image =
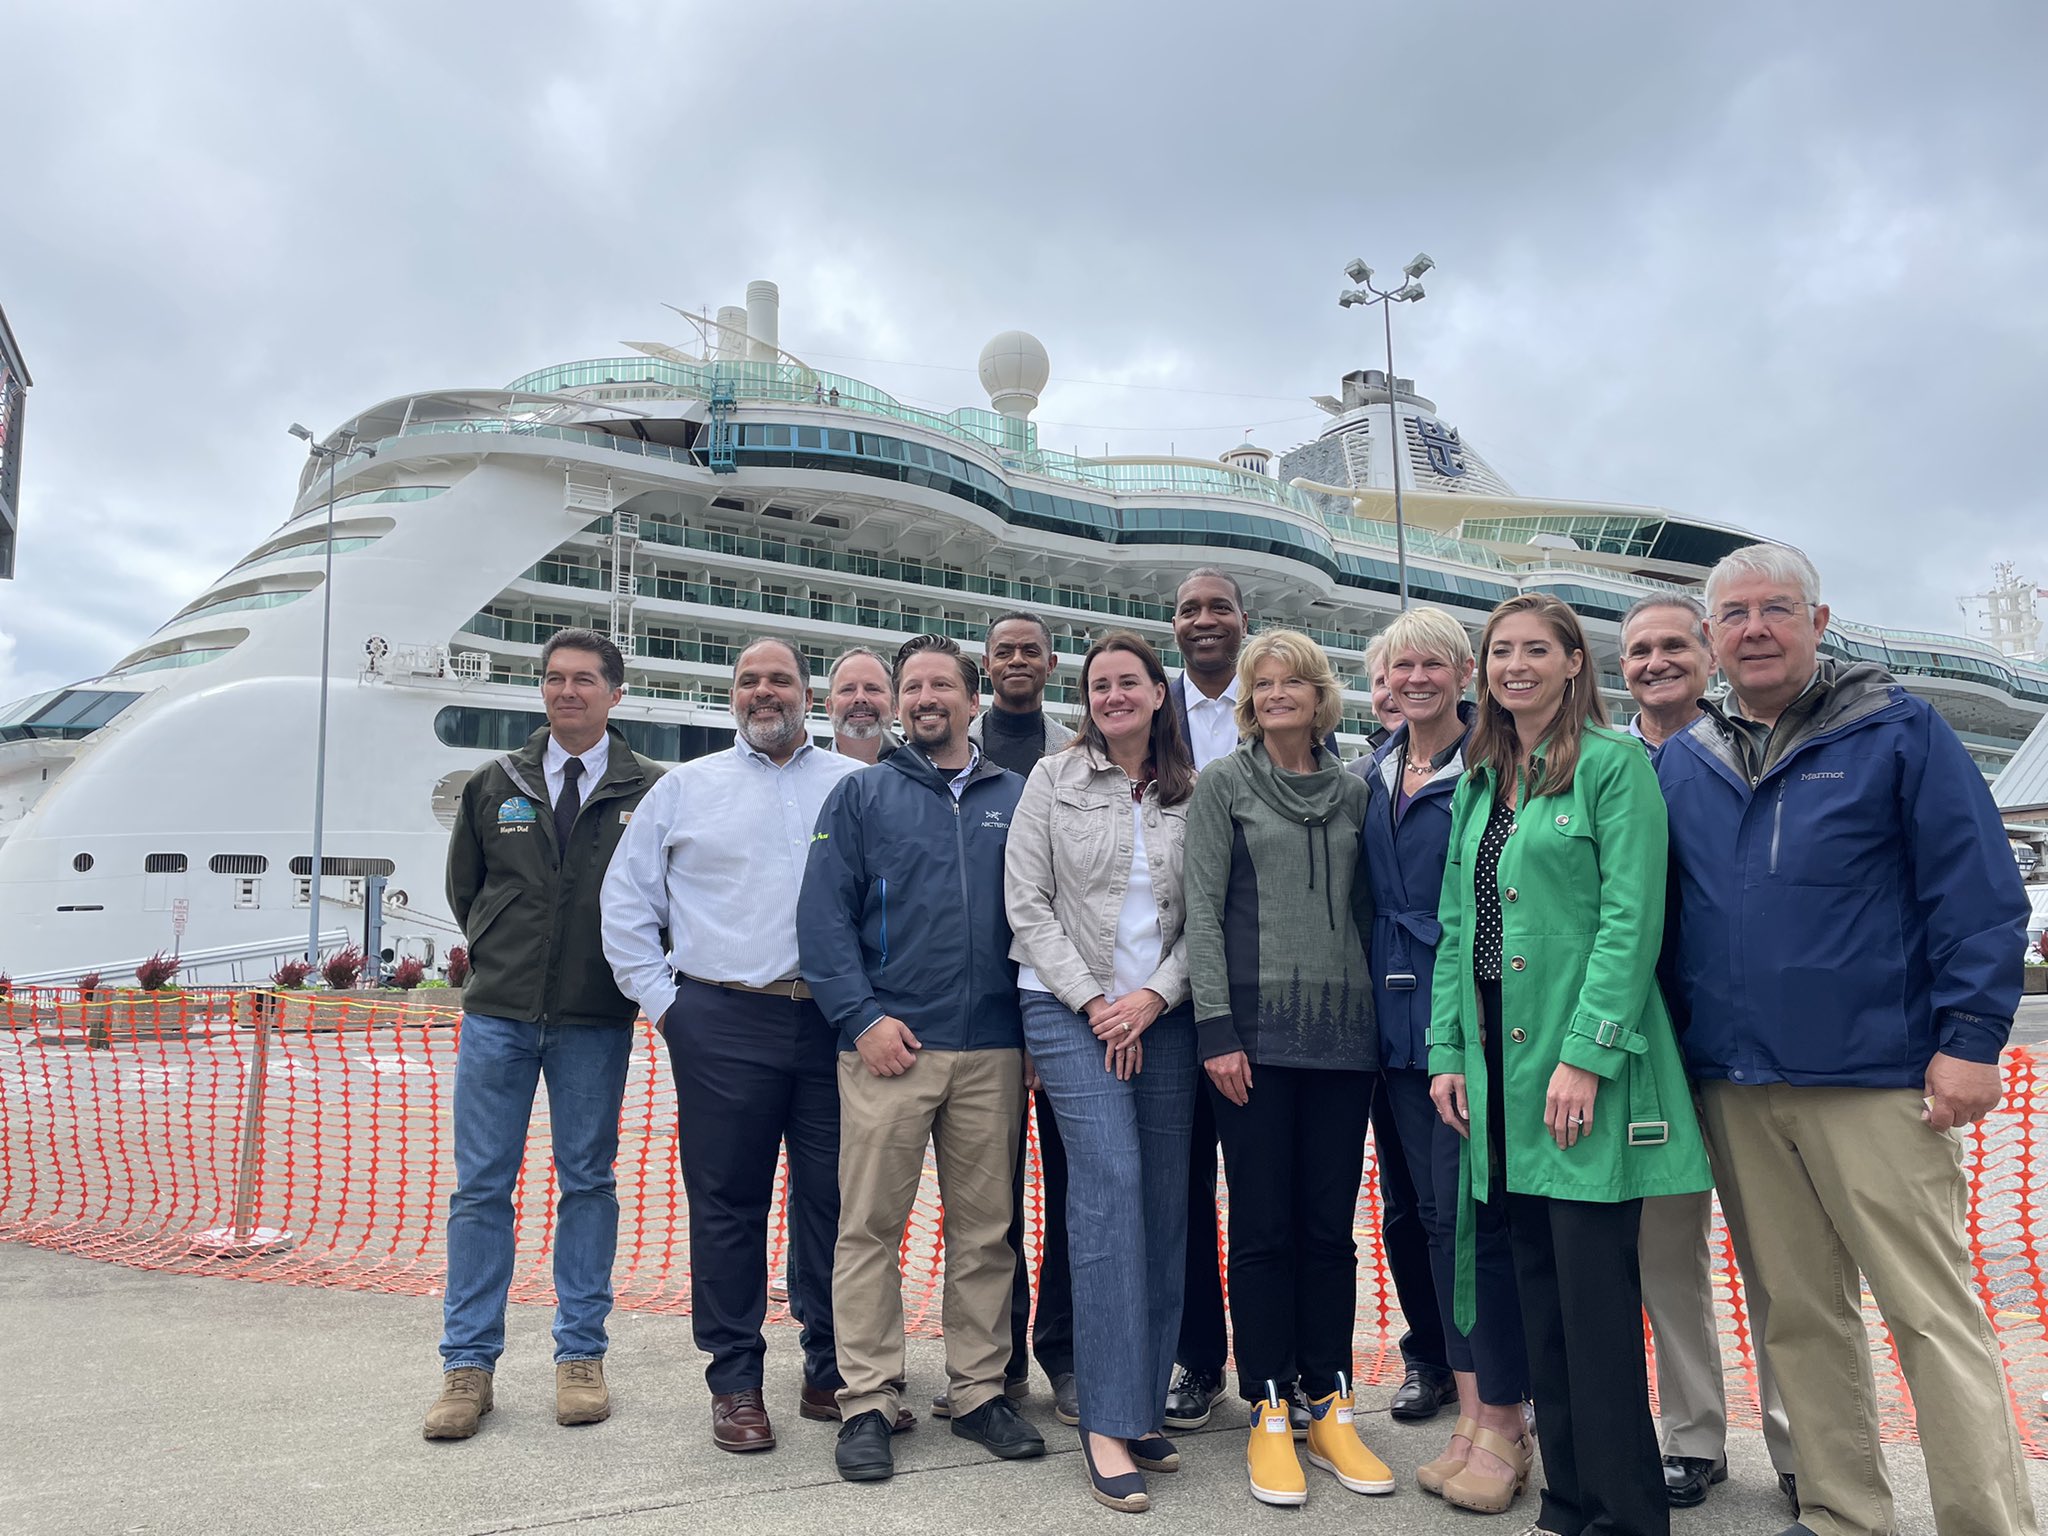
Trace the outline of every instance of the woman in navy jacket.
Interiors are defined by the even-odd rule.
[[[1459,1136],[1443,1122],[1429,1096],[1428,1037],[1441,889],[1451,827],[1450,800],[1464,768],[1462,752],[1474,707],[1461,700],[1475,667],[1464,627],[1441,609],[1415,608],[1397,617],[1384,634],[1387,679],[1404,721],[1364,768],[1371,799],[1362,836],[1376,912],[1370,956],[1384,1079],[1430,1245],[1431,1267],[1443,1319],[1452,1317]],[[1474,1437],[1495,1436],[1511,1445],[1524,1435],[1528,1376],[1520,1310],[1501,1200],[1476,1204],[1477,1319],[1470,1336],[1445,1326],[1445,1346],[1457,1383],[1460,1414],[1444,1456],[1417,1469],[1420,1487],[1458,1503],[1468,1464],[1475,1478],[1497,1481],[1514,1470]]]

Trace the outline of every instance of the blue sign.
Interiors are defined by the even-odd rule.
[[[1462,461],[1462,446],[1459,434],[1455,429],[1448,429],[1433,421],[1417,418],[1415,422],[1416,432],[1427,455],[1430,468],[1441,477],[1460,477],[1468,472]]]

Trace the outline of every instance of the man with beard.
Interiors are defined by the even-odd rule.
[[[901,1410],[904,1345],[900,1253],[930,1143],[945,1199],[946,1276],[943,1321],[953,1433],[1007,1460],[1041,1456],[1044,1440],[1017,1412],[1004,1390],[1014,1256],[1007,1243],[1014,1156],[1024,1113],[1022,1025],[1003,886],[1005,843],[1024,781],[987,760],[967,734],[979,694],[978,668],[949,638],[920,634],[898,652],[895,681],[909,742],[885,762],[851,775],[833,789],[817,822],[797,912],[802,972],[841,1037],[841,1214],[832,1285],[843,1419],[834,1462],[846,1481],[880,1481],[894,1474],[889,1428]]]
[[[813,746],[805,729],[812,694],[805,658],[783,639],[758,639],[741,651],[730,694],[738,735],[732,749],[679,765],[639,807],[606,877],[602,900],[604,948],[620,986],[660,1028],[667,1043],[678,1102],[679,1151],[689,1206],[693,1337],[707,1355],[714,1445],[731,1452],[771,1451],[777,1442],[763,1400],[767,1232],[779,1146],[788,1146],[792,1313],[802,1325],[802,1416],[836,1420],[839,1386],[828,1263],[838,1225],[839,1104],[833,1036],[798,969],[797,902],[812,829],[831,789],[861,765]]]
[[[1025,1250],[1025,1147],[1020,1141],[1009,1242],[1017,1258],[1011,1308],[1012,1351],[1005,1374],[1005,1391],[1015,1400],[1028,1396],[1029,1358],[1026,1338],[1053,1388],[1055,1414],[1064,1424],[1079,1425],[1079,1407],[1074,1367],[1072,1291],[1066,1223],[1067,1160],[1054,1115],[1041,1088],[1035,1091],[1042,1174],[1043,1222],[1037,1315],[1033,1320],[1030,1272]],[[1049,627],[1035,615],[1018,611],[995,618],[984,633],[984,658],[992,692],[991,707],[969,726],[970,739],[996,764],[1025,778],[1043,756],[1066,747],[1075,733],[1043,712],[1044,694],[1056,660]],[[949,1411],[944,1396],[933,1402],[935,1417]]]
[[[828,671],[826,707],[834,738],[834,752],[870,766],[899,748],[891,730],[895,717],[895,698],[888,665],[874,652],[864,647],[852,647],[839,656]]]

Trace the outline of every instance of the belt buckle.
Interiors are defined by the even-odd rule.
[[[1384,980],[1384,985],[1388,991],[1413,991],[1417,989],[1418,979],[1415,973],[1389,973]]]
[[[1595,1042],[1599,1047],[1610,1048],[1615,1045],[1622,1028],[1616,1021],[1602,1020],[1594,1036]],[[1642,1122],[1648,1124],[1657,1122]]]
[[[1633,1121],[1627,1125],[1627,1143],[1630,1147],[1663,1145],[1669,1142],[1669,1123],[1665,1120]]]

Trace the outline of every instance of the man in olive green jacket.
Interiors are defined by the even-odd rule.
[[[619,990],[602,947],[599,900],[606,870],[635,807],[662,769],[634,753],[608,716],[623,692],[624,660],[612,641],[590,630],[563,630],[551,637],[542,656],[542,695],[549,723],[521,749],[486,764],[465,785],[450,848],[447,895],[468,942],[471,962],[453,1094],[453,1144],[457,1183],[449,1208],[441,1392],[425,1418],[427,1439],[466,1439],[493,1405],[492,1376],[504,1342],[504,1312],[514,1258],[513,1189],[522,1165],[536,1086],[546,1077],[560,1205],[554,1235],[556,1418],[562,1424],[597,1422],[611,1411],[603,1370],[618,1212],[614,1175],[620,1113],[637,1009]]]

